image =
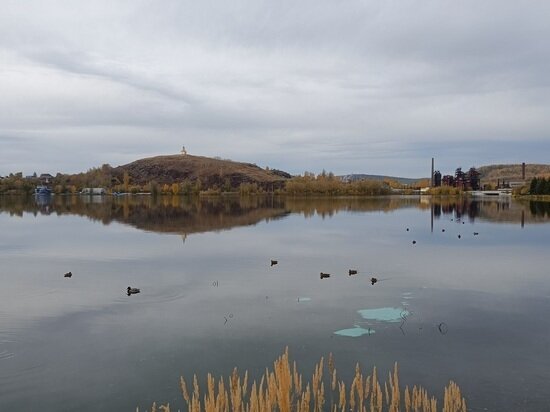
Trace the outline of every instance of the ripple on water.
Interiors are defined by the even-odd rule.
[[[149,290],[146,288],[141,288],[141,293],[128,295],[125,290],[122,290],[120,296],[116,301],[119,303],[136,302],[144,303],[148,304],[153,303],[165,303],[175,301],[182,299],[186,296],[183,289],[178,289],[174,288],[162,290]]]
[[[1,349],[0,350],[0,362],[7,359],[13,358],[15,355],[16,354],[7,350]]]
[[[0,330],[0,362],[14,357],[16,354],[5,347],[15,347],[16,343],[15,337],[15,333],[12,331]]]

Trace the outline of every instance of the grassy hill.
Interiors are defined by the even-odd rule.
[[[424,178],[410,178],[390,176],[381,175],[361,174],[351,174],[347,175],[339,176],[343,181],[347,181],[352,182],[362,180],[382,181],[389,180],[397,181],[401,184],[406,185],[411,185],[423,179],[429,179],[428,177]]]
[[[283,185],[285,180],[291,177],[288,173],[276,170],[269,170],[263,169],[254,164],[190,155],[168,155],[141,159],[112,169],[112,175],[122,182],[124,173],[128,173],[132,183],[142,185],[154,181],[159,184],[169,184],[186,180],[193,182],[200,180],[203,187],[224,186],[238,187],[242,183],[255,183],[263,187],[279,187]]]
[[[480,172],[482,181],[486,183],[495,182],[499,179],[509,181],[520,181],[522,177],[522,168],[521,164],[502,164],[498,165],[491,165],[479,167],[478,170]],[[526,180],[531,180],[533,177],[550,176],[550,165],[544,164],[526,164]]]

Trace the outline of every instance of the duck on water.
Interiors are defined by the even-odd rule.
[[[129,286],[128,285],[127,292],[128,296],[131,296],[129,295],[140,293],[140,289],[138,288],[133,288]]]

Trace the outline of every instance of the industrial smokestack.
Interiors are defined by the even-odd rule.
[[[434,159],[432,156],[431,169],[431,182],[430,187],[434,188]]]
[[[526,165],[524,161],[522,164],[522,180],[525,180],[526,176]]]

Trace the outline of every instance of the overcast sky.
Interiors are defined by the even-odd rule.
[[[153,155],[178,153],[183,144],[191,154],[228,158],[298,173],[325,169],[338,173],[370,173],[417,177],[428,175],[432,155],[441,172],[493,163],[550,163],[550,1],[389,1],[233,1],[101,1],[38,1],[2,0],[0,16],[0,175],[12,172],[79,172],[106,162],[114,166]]]

